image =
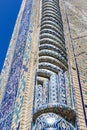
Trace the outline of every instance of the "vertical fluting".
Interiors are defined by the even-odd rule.
[[[59,2],[58,0],[42,0],[42,6],[41,23],[40,28],[39,47],[39,60],[37,72],[36,90],[35,96],[35,103],[37,107],[35,107],[34,111],[33,120],[35,124],[35,128],[40,130],[43,128],[58,128],[58,130],[59,130],[60,126],[59,128],[58,124],[55,126],[54,124],[59,123],[57,119],[55,119],[55,112],[58,116],[59,114],[63,119],[65,123],[67,119],[68,123],[69,122],[68,124],[66,123],[66,126],[69,126],[69,123],[76,124],[75,123],[75,113],[68,105],[66,95],[67,91],[65,83],[65,74],[67,70],[68,72],[67,58],[65,44],[63,29],[63,26],[62,19],[60,11]],[[47,121],[42,119],[49,116],[50,117]],[[38,77],[40,83],[41,81],[42,85],[38,85]],[[37,102],[36,100],[38,99],[40,101],[41,99],[41,102]],[[46,122],[46,124],[44,127],[44,122]],[[39,122],[40,123],[35,123],[36,122],[38,122],[39,119]],[[70,124],[70,128],[71,126],[73,130],[73,128]],[[51,125],[50,122],[50,118],[51,120]],[[54,114],[50,114],[50,112],[52,113]],[[36,94],[37,92],[39,95]],[[42,80],[43,77],[43,82]],[[46,83],[47,81],[47,85]],[[42,101],[42,105],[41,103]]]

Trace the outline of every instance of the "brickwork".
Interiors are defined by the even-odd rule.
[[[87,130],[87,116],[86,112],[87,112],[85,105],[87,100],[86,91],[87,90],[86,83],[86,71],[83,70],[86,70],[86,65],[87,67],[86,60],[86,51],[87,53],[86,46],[86,42],[87,37],[86,34],[86,30],[87,26],[86,25],[85,20],[87,20],[85,16],[86,12],[87,14],[87,9],[85,5],[86,5],[86,1],[82,2],[83,1],[72,1],[72,0],[69,2],[68,0],[66,1],[61,0],[60,2],[61,6],[62,16],[64,24],[65,35],[67,47],[69,55],[70,67],[72,75],[72,82],[73,82],[75,98],[76,102],[76,106],[75,108],[77,112],[77,118],[78,128],[81,130]],[[84,12],[85,10],[85,14],[83,13],[82,15],[82,11]]]
[[[87,12],[87,3],[85,0],[81,1],[70,0],[23,0],[18,16],[14,30],[4,64],[0,78],[0,130],[40,130],[44,129],[51,130],[49,129],[72,130],[87,130],[87,60],[86,56],[87,56],[86,50],[87,46]]]

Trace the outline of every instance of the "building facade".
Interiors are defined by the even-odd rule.
[[[74,0],[68,1],[70,0],[23,0],[18,16],[14,30],[4,64],[0,77],[0,130],[87,130],[87,78],[86,80],[87,72],[87,60],[86,55],[87,39],[86,30],[87,12],[86,1],[80,2]]]

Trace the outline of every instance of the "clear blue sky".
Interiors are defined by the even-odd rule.
[[[14,27],[17,17],[22,1],[23,0],[0,0],[0,72],[1,72],[3,65],[4,61],[7,51],[9,44],[12,34]]]

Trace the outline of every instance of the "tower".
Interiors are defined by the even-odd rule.
[[[72,18],[76,16],[69,7],[71,7],[69,1],[57,0],[23,0],[19,14],[16,23],[10,44],[5,61],[1,75],[0,80],[0,105],[1,103],[0,110],[0,130],[61,130],[87,130],[87,119],[86,115],[87,109],[87,103],[86,98],[87,100],[86,79],[86,75],[84,70],[83,72],[83,65],[86,70],[86,63],[82,63],[87,59],[82,54],[86,55],[86,51],[83,51],[84,47],[81,44],[83,40],[77,41],[80,36],[78,36],[77,32],[71,27],[69,19],[73,23]],[[76,37],[72,37],[73,32],[75,31]],[[79,46],[83,47],[82,51]],[[75,3],[77,4],[81,7],[79,3]]]

